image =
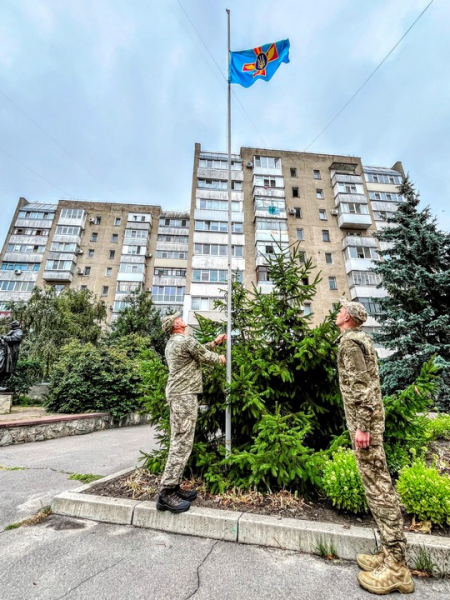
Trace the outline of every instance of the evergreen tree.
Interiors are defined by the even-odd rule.
[[[389,226],[374,235],[385,247],[380,253],[382,260],[377,263],[374,272],[381,276],[380,286],[386,290],[388,295],[378,301],[381,309],[380,317],[381,331],[375,335],[375,340],[391,351],[391,355],[382,361],[380,370],[383,384],[383,392],[389,395],[410,385],[419,375],[423,364],[435,354],[437,364],[441,365],[441,383],[437,400],[442,409],[450,410],[450,235],[438,230],[435,219],[431,216],[429,208],[418,210],[419,198],[410,179],[406,177],[399,190],[405,200],[392,217],[387,220]]]

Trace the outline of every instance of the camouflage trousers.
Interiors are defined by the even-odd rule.
[[[358,469],[360,473],[365,491],[368,505],[380,534],[382,546],[398,561],[404,560],[406,548],[406,539],[403,529],[403,522],[399,502],[389,474],[383,445],[374,445],[364,449],[356,449],[355,453]]]
[[[160,488],[172,488],[177,486],[181,481],[182,475],[191,453],[193,445],[198,409],[197,394],[178,394],[166,398],[170,408],[170,430],[171,430],[169,451],[163,475],[161,481]]]

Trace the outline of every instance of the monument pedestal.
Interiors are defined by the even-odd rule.
[[[13,399],[13,394],[9,392],[0,392],[0,415],[4,414],[8,414],[11,412],[11,408]]]

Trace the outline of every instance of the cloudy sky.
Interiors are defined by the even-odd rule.
[[[199,0],[1,0],[0,5],[0,240],[2,244],[19,196],[35,202],[54,202],[63,198],[158,204],[169,210],[189,208],[194,144],[199,141],[205,150],[226,150],[226,72],[227,50],[226,7],[232,10],[232,50],[246,49],[288,37],[291,43],[291,64],[282,66],[269,84],[260,81],[248,89],[233,85],[233,152],[244,146],[305,150],[389,52],[423,10],[430,0]],[[390,166],[400,159],[420,191],[424,205],[428,203],[443,229],[450,230],[450,184],[447,161],[450,157],[450,2],[436,0],[359,94],[309,150],[315,152],[362,156],[364,164]]]

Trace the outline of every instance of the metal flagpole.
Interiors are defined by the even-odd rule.
[[[227,361],[226,366],[226,380],[227,388],[229,391],[231,384],[231,375],[232,371],[231,364],[231,340],[232,304],[231,300],[232,296],[232,213],[231,190],[231,89],[230,76],[228,72],[228,133],[227,137],[228,149],[228,243],[227,255],[228,257],[227,292],[227,338],[226,357]],[[227,455],[231,454],[231,416],[230,395],[228,390],[225,417],[225,446]],[[228,25],[228,65],[230,61],[231,44],[230,31],[230,10],[226,8]]]

